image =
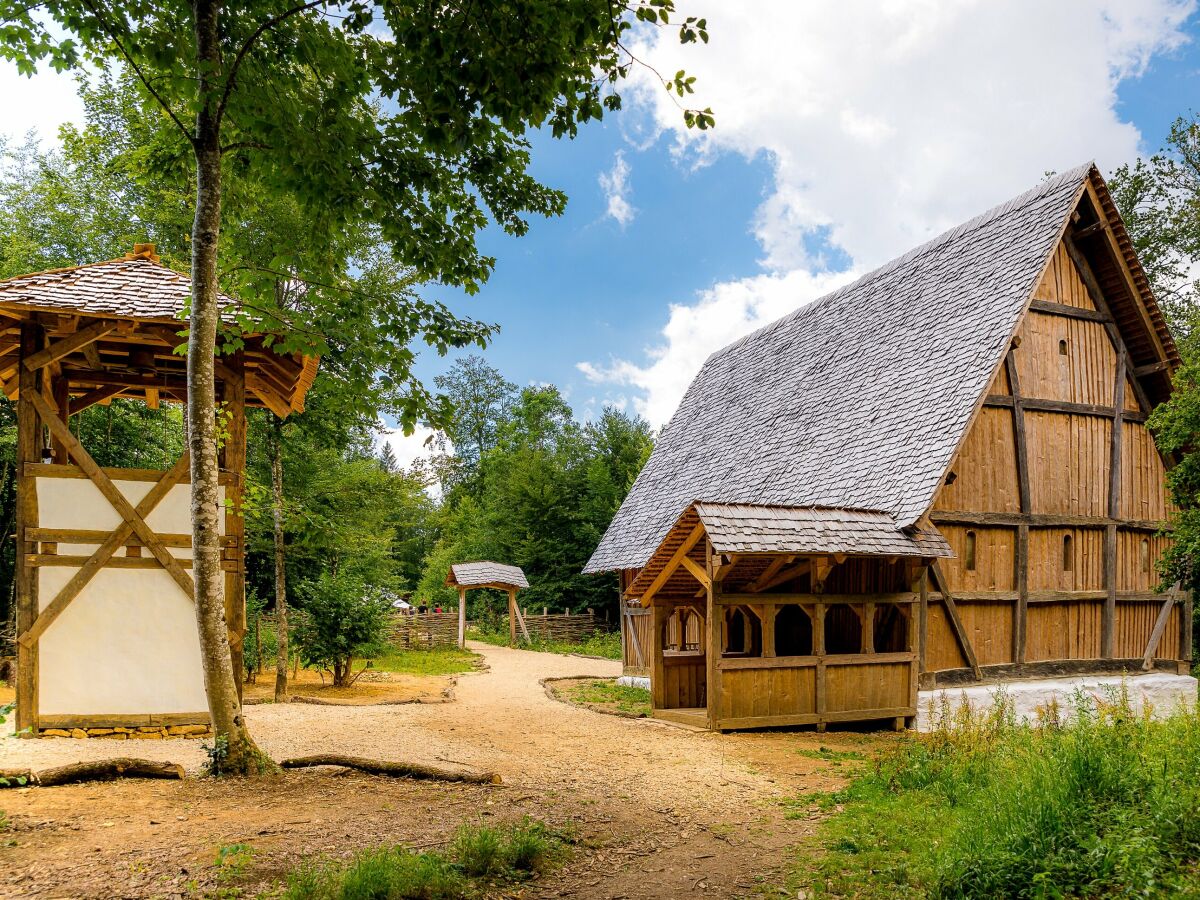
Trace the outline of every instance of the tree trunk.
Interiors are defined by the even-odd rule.
[[[289,652],[285,562],[283,492],[283,467],[282,456],[283,422],[275,416],[273,420],[274,439],[272,450],[272,475],[276,628],[277,634],[277,660],[275,690],[275,703],[288,703],[288,658]]]
[[[224,589],[219,530],[219,503],[214,353],[219,315],[217,270],[221,204],[220,122],[217,117],[218,79],[221,67],[218,18],[219,6],[215,0],[194,0],[193,10],[197,47],[197,73],[200,77],[200,98],[194,143],[197,183],[196,207],[192,235],[192,302],[187,363],[188,395],[188,443],[190,451],[191,502],[196,610],[206,691],[217,746],[224,744],[222,758],[214,760],[214,774],[253,774],[272,766],[252,741],[245,726],[232,659],[224,605]]]

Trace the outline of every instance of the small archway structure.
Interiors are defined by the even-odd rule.
[[[0,280],[0,387],[17,409],[16,531],[17,729],[30,736],[160,730],[172,734],[195,733],[209,724],[194,604],[188,451],[165,470],[100,467],[71,427],[71,419],[91,406],[122,398],[141,400],[150,408],[187,401],[187,357],[178,353],[191,279],[161,264],[152,244],[139,244],[122,258]],[[214,364],[225,432],[220,452],[221,544],[226,623],[234,672],[241,672],[245,617],[244,523],[241,510],[245,476],[247,406],[265,407],[281,418],[300,410],[317,371],[317,358],[273,351],[274,335],[246,333],[239,351],[219,357]],[[237,301],[222,295],[227,312]]]
[[[516,642],[518,624],[527,643],[532,643],[527,627],[516,600],[517,591],[530,587],[521,567],[486,561],[478,561],[452,565],[445,582],[447,586],[455,587],[459,593],[458,624],[458,644],[459,648],[465,647],[466,603],[466,591],[473,589],[487,588],[505,591],[508,596],[508,608],[511,643]]]

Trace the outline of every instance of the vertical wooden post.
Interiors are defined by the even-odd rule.
[[[26,539],[26,529],[37,527],[39,520],[36,480],[25,473],[25,465],[41,460],[42,430],[36,411],[28,399],[30,395],[41,390],[42,370],[34,372],[20,364],[18,379],[16,472],[15,557],[17,634],[24,634],[33,626],[39,610],[37,569],[29,564],[29,556],[37,552],[37,543]],[[17,642],[16,730],[31,736],[39,729],[38,702],[38,643],[28,647]],[[23,360],[41,349],[44,343],[43,326],[28,322],[21,325],[21,356]]]
[[[1021,664],[1025,662],[1028,609],[1029,530],[1028,518],[1032,513],[1030,479],[1024,411],[1014,348],[1007,353],[1005,362],[1013,403],[1013,423],[1020,511],[1025,520],[1018,526],[1016,552],[1014,560],[1014,582],[1017,592],[1017,600],[1013,623],[1011,654],[1014,663]]]
[[[875,603],[871,602],[866,602],[863,606],[863,612],[861,624],[862,632],[861,645],[862,643],[861,652],[865,654],[871,654],[875,653],[874,625]]]
[[[926,565],[922,570],[919,583],[919,605],[917,627],[917,648],[919,672],[925,672],[927,668],[926,662],[928,638],[928,566]]]
[[[1107,512],[1110,522],[1105,531],[1104,564],[1106,594],[1102,624],[1102,656],[1107,659],[1114,657],[1117,581],[1117,565],[1118,535],[1115,520],[1120,517],[1120,498],[1122,455],[1122,439],[1127,358],[1123,348],[1118,347],[1116,373],[1113,395],[1114,415],[1111,427],[1109,483],[1108,487]]]
[[[517,624],[516,621],[516,615],[515,592],[512,590],[508,590],[508,611],[510,630],[510,644],[516,645]]]
[[[53,382],[51,387],[53,403],[60,418],[69,428],[69,382],[65,375],[59,375]],[[60,464],[65,464],[70,462],[65,445],[56,438],[51,437],[51,445],[54,461]]]
[[[1191,590],[1183,591],[1183,596],[1180,608],[1180,636],[1179,659],[1187,664],[1181,674],[1185,674],[1190,668],[1190,664],[1193,658],[1193,598]]]
[[[458,592],[459,596],[458,617],[458,647],[461,649],[465,648],[466,607],[466,589],[460,585]]]
[[[651,613],[652,623],[651,646],[651,677],[652,709],[665,709],[665,691],[663,658],[664,644],[663,633],[666,620],[666,610],[657,601],[652,601]]]
[[[825,626],[825,603],[817,603],[814,608],[813,631],[813,652],[817,659],[815,675],[815,711],[819,718],[816,727],[817,733],[823,733],[826,729],[824,718],[826,707]]]
[[[719,730],[720,670],[718,666],[723,644],[722,626],[723,622],[722,610],[717,600],[720,590],[720,583],[714,576],[712,545],[705,537],[706,572],[708,576],[705,623],[706,631],[704,642],[706,670],[705,685],[707,721],[709,730]]]
[[[230,375],[221,388],[228,416],[228,432],[222,452],[221,465],[230,474],[230,482],[226,487],[225,533],[230,545],[222,555],[231,565],[225,576],[225,605],[226,623],[230,636],[230,649],[236,683],[240,700],[244,678],[243,643],[246,631],[245,588],[244,521],[242,509],[246,461],[246,434],[244,357],[239,353],[226,360]]]

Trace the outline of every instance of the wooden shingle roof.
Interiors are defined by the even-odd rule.
[[[479,587],[494,585],[519,588],[528,588],[529,584],[523,571],[520,567],[488,561],[453,564],[446,580],[448,586]]]
[[[0,282],[0,308],[61,311],[91,316],[108,316],[149,321],[176,322],[182,318],[191,290],[190,278],[159,263],[149,252],[141,255],[131,254],[121,258],[14,277]],[[221,294],[222,307],[235,305],[233,299]]]
[[[954,555],[943,537],[935,529],[912,529],[909,533],[898,530],[894,519],[885,513],[864,510],[780,507],[740,504],[695,503],[695,510],[716,552],[729,553],[863,554],[884,556],[949,557]]]
[[[591,573],[644,566],[684,510],[693,503],[869,510],[888,516],[897,530],[911,526],[926,512],[1004,354],[1044,269],[1089,185],[1107,197],[1099,172],[1090,164],[1070,170],[924,244],[850,284],[775,321],[710,356],[690,386],[584,571]],[[1147,286],[1139,286],[1141,309],[1151,311],[1145,337],[1167,348],[1168,366],[1175,349]],[[1120,238],[1125,232],[1117,217],[1112,229]]]

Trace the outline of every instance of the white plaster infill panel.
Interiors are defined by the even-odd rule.
[[[207,709],[194,603],[163,568],[105,568],[99,570],[39,639],[38,709],[46,715],[89,715],[196,713]],[[114,531],[122,522],[119,514],[88,478],[36,478],[40,528]],[[191,534],[189,484],[175,485],[147,517],[147,525],[158,534]],[[44,609],[79,570],[77,566],[41,566],[37,568],[39,609]],[[154,485],[149,481],[113,480],[116,487],[134,507]],[[97,549],[97,544],[58,544],[59,555],[88,557]],[[192,556],[190,548],[171,548],[171,554],[186,560]]]
[[[1164,717],[1183,708],[1193,708],[1197,701],[1197,679],[1191,676],[1154,672],[1140,675],[1083,676],[1035,680],[1016,680],[979,685],[946,687],[918,692],[917,731],[932,731],[944,706],[948,704],[950,711],[960,710],[964,703],[975,713],[982,714],[993,709],[1001,694],[1012,706],[1017,720],[1029,724],[1035,723],[1056,705],[1064,715],[1070,712],[1073,700],[1080,692],[1103,704],[1124,692],[1136,713],[1148,710],[1154,717]]]

